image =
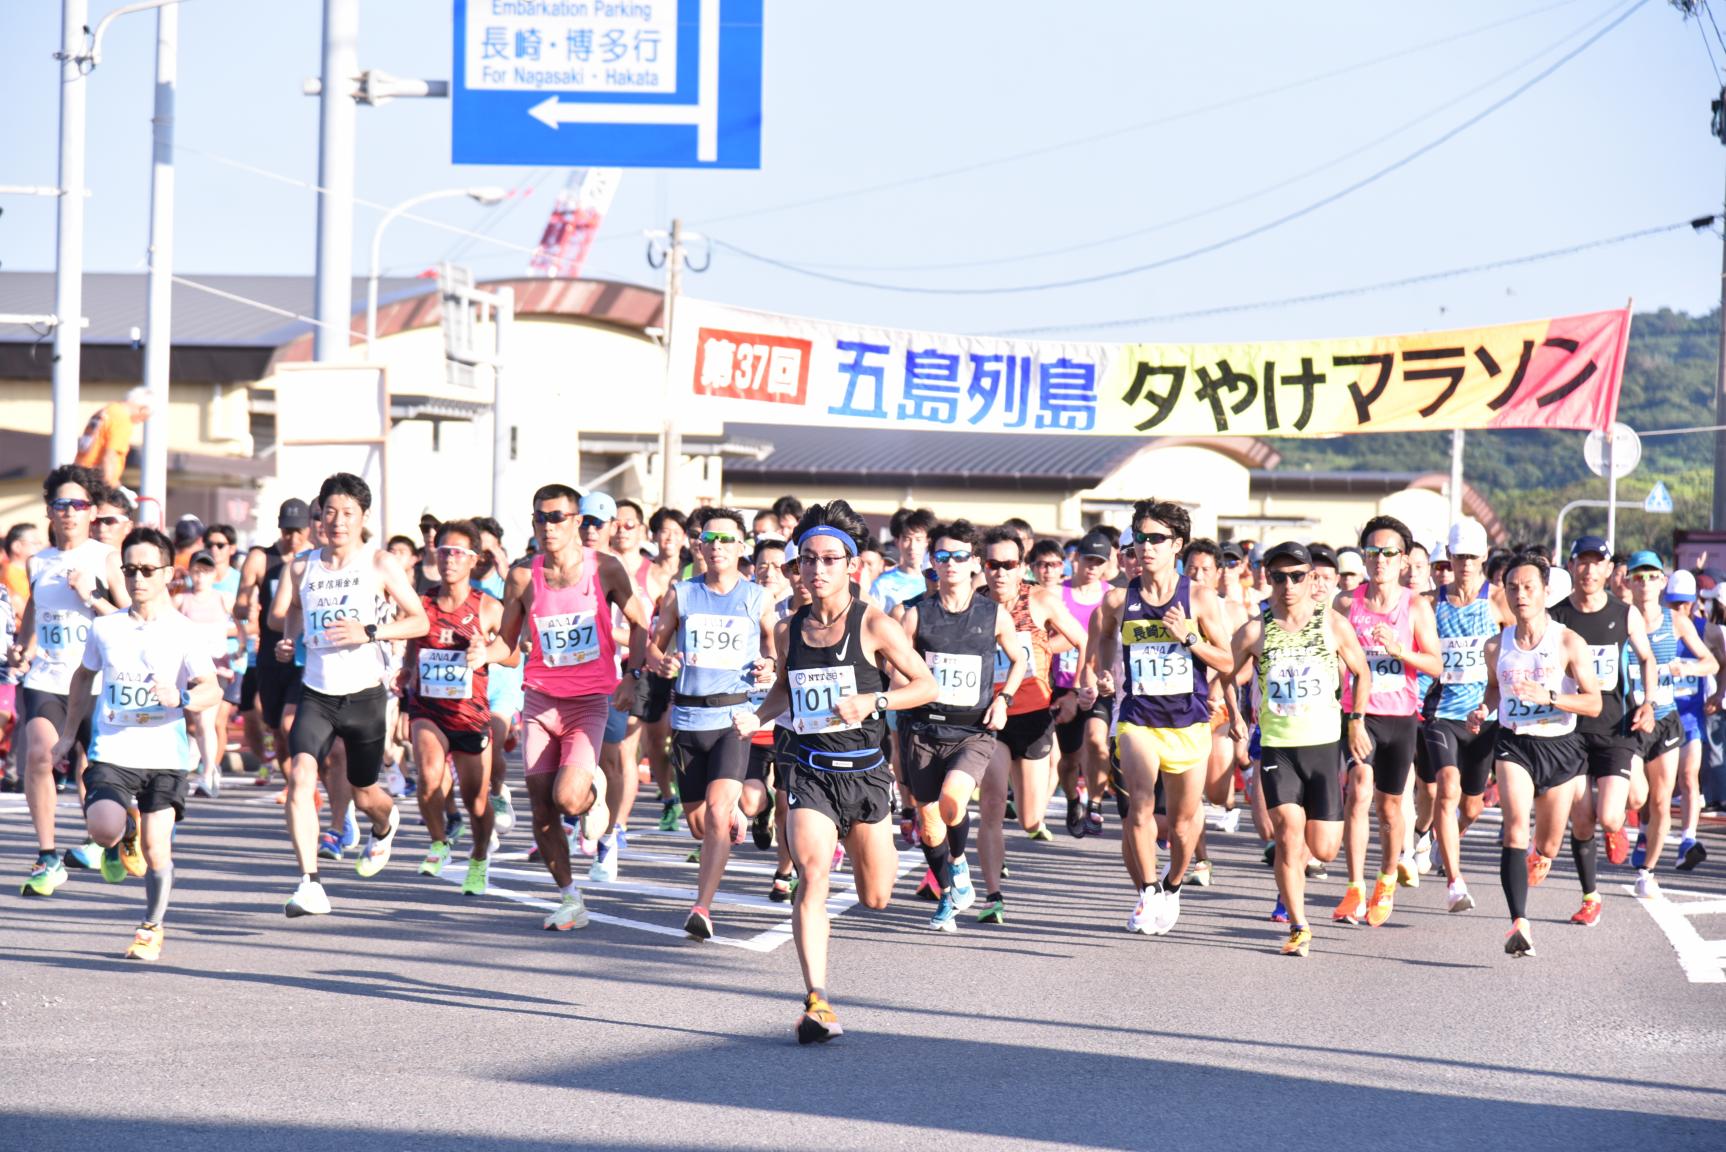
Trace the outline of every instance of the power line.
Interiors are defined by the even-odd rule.
[[[1390,290],[1548,260],[1695,227],[1698,220],[1684,220],[1532,254],[1353,287],[1269,300],[1102,321],[1090,321],[1010,329],[990,334],[998,336],[1038,335],[1086,329],[1106,329],[1211,317],[1228,314],[1318,302]]]
[[[704,227],[889,191],[1006,165],[1124,136],[1237,106],[1337,78],[1469,38],[1582,1],[1560,0],[1549,4],[1429,42],[1414,45],[1325,72],[1205,105],[1106,131],[923,174],[717,216],[701,218],[694,223]]]
[[[1410,153],[1339,190],[1270,221],[1247,230],[1168,257],[1102,273],[1032,284],[976,287],[932,287],[883,283],[826,273],[744,249],[729,242],[714,238],[713,245],[751,260],[814,279],[878,291],[925,295],[960,296],[1002,295],[1055,290],[1106,282],[1164,268],[1215,252],[1278,229],[1358,192],[1426,155],[1513,102],[1617,28],[1649,1],[1635,0],[1631,6],[1570,51],[1501,98]]]
[[[1714,57],[1713,48],[1708,39],[1707,33],[1700,20],[1695,23],[1711,66],[1716,76],[1717,84],[1726,85],[1726,80],[1722,80],[1722,75]],[[1720,36],[1716,25],[1716,38]]]

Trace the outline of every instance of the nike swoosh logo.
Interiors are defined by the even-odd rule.
[[[838,650],[837,657],[841,662],[845,661],[850,637],[848,632]]]

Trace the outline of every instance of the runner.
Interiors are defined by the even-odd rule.
[[[1361,761],[1370,757],[1371,743],[1365,716],[1375,677],[1347,616],[1314,599],[1306,587],[1313,569],[1308,548],[1288,541],[1266,551],[1263,562],[1272,590],[1267,613],[1250,618],[1233,636],[1231,684],[1237,688],[1257,683],[1262,764],[1255,777],[1273,828],[1279,906],[1286,909],[1290,929],[1281,949],[1282,955],[1307,956],[1312,940],[1304,903],[1308,857],[1329,862],[1339,851],[1342,833],[1341,768],[1344,752]],[[1224,695],[1232,732],[1243,738],[1247,724],[1233,690]],[[1342,667],[1352,674],[1352,693],[1345,734],[1340,699],[1343,690]]]
[[[1645,813],[1631,861],[1638,872],[1634,894],[1644,898],[1658,896],[1660,887],[1654,876],[1671,822],[1671,807],[1681,747],[1685,742],[1684,725],[1676,704],[1676,681],[1716,674],[1720,668],[1699,637],[1688,615],[1660,603],[1669,583],[1659,556],[1651,551],[1638,551],[1628,559],[1633,615],[1640,614],[1658,670],[1652,693],[1647,688],[1638,661],[1626,661],[1630,693],[1637,702],[1652,701],[1656,723],[1638,751],[1645,772],[1647,793]],[[1680,657],[1680,651],[1698,654],[1690,658]],[[1593,913],[1598,918],[1599,902],[1594,902]]]
[[[167,590],[174,573],[172,544],[162,532],[149,527],[136,529],[124,540],[123,576],[130,594],[130,610],[92,620],[81,660],[69,683],[66,725],[48,755],[54,763],[64,763],[72,755],[76,731],[94,716],[83,807],[90,837],[104,847],[103,878],[120,883],[129,871],[122,857],[140,838],[146,891],[145,913],[124,956],[149,962],[160,958],[164,936],[163,925],[173,883],[172,842],[173,824],[184,816],[190,760],[185,716],[211,712],[221,697],[206,637],[173,608]],[[91,708],[99,674],[101,705]]]
[[[512,568],[507,577],[502,624],[486,655],[500,662],[526,638],[532,644],[525,666],[524,739],[525,765],[535,841],[539,855],[560,891],[560,904],[542,924],[549,931],[585,928],[589,918],[571,870],[570,847],[561,817],[581,817],[583,835],[596,840],[609,822],[605,777],[599,762],[605,724],[614,697],[623,704],[634,698],[635,680],[621,688],[615,633],[609,623],[615,606],[632,626],[628,664],[631,670],[641,667],[648,616],[628,574],[614,557],[578,543],[580,496],[564,484],[548,484],[534,493],[534,536],[539,549],[529,565]]]
[[[234,613],[237,624],[248,631],[248,651],[254,654],[250,670],[263,724],[272,736],[275,758],[285,778],[289,761],[289,734],[302,689],[302,671],[291,655],[284,660],[277,655],[282,636],[269,617],[280,588],[282,571],[308,545],[311,525],[310,507],[303,500],[291,498],[282,502],[278,510],[278,538],[272,546],[250,548],[243,563]],[[269,784],[269,767],[260,756],[258,785]]]
[[[881,746],[885,735],[884,712],[910,709],[935,701],[938,686],[902,628],[885,614],[862,601],[853,589],[867,526],[843,499],[810,507],[798,524],[799,569],[813,601],[776,626],[777,677],[763,704],[754,712],[742,711],[733,716],[734,728],[746,737],[790,706],[792,714],[789,833],[801,880],[795,892],[793,931],[807,993],[796,1030],[799,1043],[827,1042],[842,1032],[827,995],[829,877],[836,845],[843,843],[851,860],[858,902],[878,910],[889,902],[898,860],[892,838],[894,782]],[[878,664],[884,662],[908,682],[891,690]]]
[[[1078,682],[1086,646],[1078,645],[1059,653],[1051,675],[1051,698],[1055,716],[1055,735],[1060,754],[1059,783],[1068,798],[1067,830],[1072,836],[1100,835],[1104,827],[1102,804],[1109,773],[1109,729],[1113,716],[1113,696],[1099,696],[1085,710],[1080,710]],[[1107,529],[1093,529],[1078,544],[1071,577],[1060,586],[1059,593],[1066,610],[1088,634],[1091,618],[1106,592],[1105,576],[1115,552],[1113,536]]]
[[[388,554],[362,542],[363,525],[372,500],[369,484],[354,474],[337,472],[323,481],[318,499],[325,545],[290,563],[287,578],[278,582],[270,612],[270,627],[282,636],[275,648],[279,662],[293,660],[295,638],[303,636],[306,654],[301,697],[289,737],[285,815],[302,880],[284,908],[289,917],[327,914],[331,907],[318,870],[318,822],[316,794],[320,765],[339,737],[345,748],[345,778],[352,789],[352,803],[371,820],[371,839],[355,864],[360,877],[374,877],[388,862],[401,815],[380,782],[387,732],[389,658],[384,643],[424,636],[429,624],[406,571]],[[397,607],[395,619],[380,624],[380,606],[387,600]],[[332,816],[346,806],[332,793]]]
[[[1483,702],[1490,673],[1485,660],[1485,644],[1514,622],[1506,603],[1484,579],[1484,559],[1489,548],[1486,530],[1475,520],[1464,519],[1451,526],[1447,539],[1448,564],[1433,570],[1454,572],[1454,583],[1441,583],[1432,596],[1442,665],[1433,713],[1422,730],[1427,750],[1421,784],[1434,789],[1432,829],[1447,882],[1447,911],[1455,913],[1475,907],[1461,869],[1460,838],[1481,814],[1491,773],[1498,723],[1490,713],[1477,724],[1469,719]]]
[[[698,941],[712,938],[714,931],[710,910],[733,845],[733,824],[738,812],[753,821],[772,811],[765,761],[751,758],[749,739],[740,736],[731,723],[735,714],[752,711],[750,700],[757,687],[772,683],[775,614],[768,589],[741,576],[737,563],[746,545],[741,512],[717,507],[707,516],[698,543],[706,561],[703,577],[677,582],[659,603],[648,659],[660,674],[677,677],[671,719],[678,782],[691,835],[701,842],[697,896],[683,929]]]
[[[1702,675],[1683,675],[1674,679],[1674,697],[1684,736],[1680,757],[1679,782],[1682,794],[1680,836],[1676,867],[1680,871],[1691,871],[1706,859],[1706,850],[1697,836],[1703,800],[1699,783],[1704,750],[1703,727],[1707,719]],[[1679,656],[1682,661],[1700,661],[1704,654],[1715,660],[1716,676],[1719,668],[1718,658],[1709,646],[1705,617],[1700,614],[1695,574],[1680,568],[1672,573],[1664,599],[1674,612],[1688,617],[1693,629],[1701,627],[1700,644],[1681,641]]]
[[[219,689],[225,695],[230,684],[238,688],[238,678],[230,663],[229,638],[234,629],[233,604],[216,586],[216,561],[208,550],[200,550],[191,557],[188,570],[192,587],[174,598],[174,608],[192,624],[194,633],[199,638],[202,654],[210,659]],[[226,729],[220,724],[222,704],[219,700],[216,707],[194,711],[191,720],[200,773],[194,780],[193,792],[211,798],[219,793],[222,769],[226,756]]]
[[[1396,517],[1377,516],[1368,521],[1360,534],[1361,550],[1355,561],[1364,563],[1368,581],[1338,594],[1333,607],[1349,619],[1373,672],[1373,689],[1365,708],[1372,751],[1368,758],[1350,757],[1344,836],[1350,882],[1332,918],[1356,924],[1363,915],[1370,926],[1380,926],[1390,918],[1397,885],[1417,886],[1418,874],[1411,862],[1400,862],[1407,830],[1404,798],[1415,758],[1421,698],[1416,693],[1416,674],[1439,676],[1442,666],[1432,605],[1403,585],[1404,560],[1413,543],[1411,531]],[[1368,845],[1368,802],[1376,792],[1382,860],[1370,901],[1365,898],[1364,871]]]
[[[794,872],[787,827],[787,787],[790,761],[784,750],[790,734],[788,715],[782,715],[750,736],[750,774],[772,780],[773,804],[770,823],[764,829],[760,817],[750,826],[758,849],[774,848],[776,855],[775,871],[768,892],[770,900],[779,903],[790,901]],[[767,591],[775,623],[786,619],[808,599],[790,579],[796,564],[788,559],[785,542],[774,537],[758,538],[753,551],[752,579]],[[751,696],[752,706],[758,708],[767,695],[759,686]],[[771,530],[779,530],[775,518]]]
[[[1643,683],[1655,683],[1657,671],[1643,615],[1605,589],[1614,567],[1609,544],[1598,536],[1582,536],[1570,548],[1571,594],[1551,609],[1551,617],[1579,635],[1591,655],[1593,676],[1601,697],[1600,709],[1571,722],[1586,752],[1588,777],[1569,812],[1572,820],[1572,850],[1584,899],[1574,920],[1579,923],[1598,919],[1600,896],[1597,885],[1599,843],[1595,835],[1597,823],[1606,833],[1608,860],[1615,865],[1627,862],[1630,844],[1623,830],[1637,751],[1654,726],[1652,701],[1644,701],[1632,708],[1627,705],[1625,661],[1633,655],[1642,665],[1638,672]],[[1504,586],[1509,595],[1508,568]]]
[[[478,896],[486,891],[495,820],[488,776],[488,747],[491,737],[487,648],[502,624],[502,603],[471,584],[470,579],[478,557],[480,530],[469,521],[450,521],[439,524],[434,541],[440,582],[422,597],[428,628],[423,638],[409,639],[405,656],[407,711],[418,776],[416,798],[431,843],[419,870],[421,875],[439,876],[450,859],[452,842],[445,816],[452,790],[448,765],[453,758],[463,808],[467,811],[472,847],[461,892]],[[520,655],[512,651],[503,663],[518,664]]]
[[[130,601],[121,575],[121,553],[89,536],[95,508],[105,489],[101,478],[89,468],[67,464],[50,472],[42,488],[57,547],[44,548],[29,559],[28,570],[31,591],[9,655],[13,668],[27,667],[17,696],[26,740],[24,779],[26,797],[38,843],[38,856],[22,889],[25,896],[50,896],[66,879],[66,869],[56,849],[56,791],[52,751],[63,732],[75,732],[78,747],[87,750],[90,734],[87,711],[79,726],[68,726],[68,693],[73,675],[87,643],[92,620],[129,608]],[[72,763],[71,774],[82,781],[82,755]]]
[[[641,744],[660,798],[662,810],[658,831],[672,832],[683,818],[683,809],[678,796],[669,750],[670,733],[668,715],[674,680],[646,670],[638,683],[633,711],[642,724]],[[657,605],[679,577],[684,561],[683,551],[687,541],[687,520],[678,510],[661,508],[651,514],[648,524],[656,549],[652,562],[638,570],[638,583],[648,604]]]
[[[898,550],[898,564],[879,575],[871,585],[865,585],[871,592],[878,607],[889,613],[901,603],[924,592],[926,586],[924,574],[925,557],[930,541],[930,535],[938,522],[934,513],[927,509],[901,508],[892,515],[889,524],[890,533]]]
[[[1180,575],[1176,562],[1190,539],[1190,515],[1180,504],[1142,499],[1133,508],[1133,538],[1141,573],[1123,589],[1110,591],[1099,606],[1098,642],[1085,667],[1082,687],[1106,695],[1112,690],[1112,666],[1119,652],[1123,666],[1116,744],[1129,805],[1122,832],[1123,858],[1139,899],[1127,922],[1127,931],[1164,936],[1179,918],[1179,897],[1202,825],[1202,802],[1212,744],[1207,668],[1228,674],[1233,667],[1225,618],[1215,592]],[[1161,778],[1169,824],[1169,867],[1162,879],[1157,875],[1155,795]]]
[[[1487,642],[1484,653],[1490,679],[1482,703],[1470,714],[1471,727],[1478,732],[1496,709],[1499,719],[1494,758],[1503,823],[1500,875],[1512,922],[1503,950],[1514,957],[1535,955],[1526,910],[1528,889],[1543,881],[1561,844],[1573,802],[1587,785],[1577,779],[1589,765],[1589,753],[1577,730],[1577,718],[1602,715],[1602,695],[1594,674],[1598,659],[1583,637],[1547,613],[1548,562],[1532,551],[1512,558],[1505,570],[1503,587],[1515,623]],[[1600,594],[1608,562],[1602,549],[1601,561],[1584,563],[1581,568],[1598,569],[1591,581]],[[1528,816],[1532,808],[1535,819],[1534,846],[1529,848]],[[1584,537],[1577,545],[1603,544],[1598,538]],[[1587,875],[1584,888],[1591,891],[1594,877]]]
[[[135,505],[126,490],[118,487],[105,487],[97,498],[97,503],[91,529],[92,538],[114,549],[117,554],[134,526]]]
[[[902,715],[908,736],[904,770],[916,804],[923,854],[941,895],[929,926],[938,931],[956,932],[957,916],[976,901],[965,852],[970,827],[969,800],[987,777],[997,737],[1029,666],[1028,654],[1019,643],[1011,613],[977,590],[979,532],[963,518],[934,531],[933,558],[939,580],[935,596],[921,596],[906,612],[902,625],[939,686],[935,701]],[[996,650],[1006,653],[1011,664],[998,695],[983,668],[994,664]]]

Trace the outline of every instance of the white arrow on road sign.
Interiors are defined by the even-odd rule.
[[[1674,510],[1673,500],[1667,488],[1662,481],[1657,481],[1645,499],[1643,509],[1646,513],[1663,514],[1671,514]]]

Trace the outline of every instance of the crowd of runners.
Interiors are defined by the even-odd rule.
[[[349,860],[362,879],[379,875],[408,834],[429,877],[465,858],[464,895],[484,897],[493,853],[517,825],[516,786],[526,793],[530,853],[559,889],[544,929],[585,928],[583,888],[617,882],[645,763],[660,807],[659,831],[687,828],[700,869],[686,933],[712,939],[716,895],[735,845],[776,854],[768,898],[789,905],[806,990],[796,1034],[806,1044],[840,1035],[828,994],[828,896],[835,869],[848,868],[859,903],[886,906],[906,852],[922,850],[917,896],[931,902],[930,930],[1009,923],[1008,832],[1046,843],[1059,792],[1068,836],[1100,836],[1116,820],[1125,872],[1119,915],[1128,932],[1158,937],[1178,930],[1183,895],[1212,881],[1206,828],[1235,832],[1248,812],[1276,881],[1264,898],[1288,956],[1307,956],[1315,923],[1386,924],[1402,891],[1442,874],[1449,913],[1475,908],[1459,845],[1488,806],[1500,812],[1499,880],[1510,912],[1505,952],[1533,956],[1526,901],[1568,842],[1581,890],[1574,925],[1601,921],[1603,864],[1633,868],[1638,897],[1657,897],[1659,869],[1700,865],[1704,722],[1720,709],[1726,638],[1712,580],[1585,535],[1562,555],[1495,547],[1475,520],[1423,542],[1395,517],[1373,517],[1349,544],[1195,540],[1182,503],[1140,500],[1126,525],[1098,526],[1077,540],[1042,540],[1020,520],[987,527],[904,508],[881,539],[846,502],[678,512],[548,483],[533,495],[532,541],[507,541],[495,520],[421,518],[419,539],[373,539],[367,483],[346,473],[276,510],[277,538],[241,554],[232,527],[181,521],[172,533],[135,523],[132,499],[100,472],[69,464],[46,477],[47,527],[8,531],[0,623],[7,661],[0,722],[39,846],[22,893],[49,898],[77,868],[144,880],[144,914],[125,955],[159,957],[173,882],[173,829],[195,796],[219,792],[232,724],[262,787],[281,789],[294,865],[281,869],[287,917],[330,913],[329,873]],[[76,789],[85,815],[80,844],[63,849],[56,794]],[[1335,909],[1310,909],[1307,884],[1342,867],[1347,884]]]

